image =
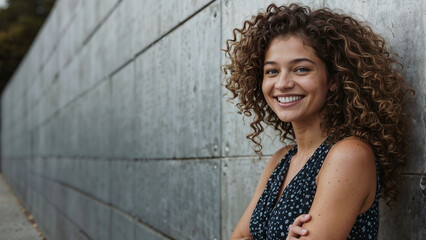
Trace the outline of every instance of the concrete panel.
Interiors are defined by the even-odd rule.
[[[62,215],[60,212],[55,209],[52,214],[53,214],[54,218],[54,225],[49,227],[52,232],[53,237],[47,238],[50,239],[74,240],[89,240],[90,238],[79,228]]]
[[[24,160],[23,159],[15,158],[11,158],[9,163],[9,167],[13,169],[11,174],[6,177],[7,181],[10,182],[10,186],[12,187],[14,193],[23,204],[25,205],[27,201],[26,196],[26,187],[28,187],[28,183],[26,175],[26,164]]]
[[[52,148],[53,143],[52,142],[52,128],[50,124],[44,124],[34,132],[36,141],[37,142],[34,151],[39,153],[40,155],[44,156],[51,155],[50,151]]]
[[[85,23],[84,23],[82,7],[84,1],[64,1],[61,6],[57,7],[60,11],[67,12],[65,18],[69,17],[69,23],[65,23],[66,19],[61,26],[61,34],[63,35],[59,43],[57,51],[59,52],[58,62],[60,69],[64,69],[69,62],[73,59],[77,52],[82,46],[85,36],[83,30]],[[67,9],[61,10],[66,7],[71,4],[75,4],[72,9]]]
[[[81,231],[78,227],[67,218],[60,213],[52,204],[41,195],[37,192],[33,191],[34,198],[34,202],[38,204],[34,208],[35,211],[31,212],[38,226],[47,239],[79,240],[84,240],[88,239]]]
[[[28,98],[27,98],[29,110],[30,108],[33,112],[34,110],[34,106],[37,105],[43,95],[43,91],[44,87],[43,85],[42,87],[41,74],[37,74],[36,78],[35,76],[34,78],[34,82],[28,90],[27,95],[28,93]]]
[[[29,141],[28,135],[25,133],[21,134],[20,134],[14,138],[13,155],[16,158],[24,158],[28,157],[30,152]]]
[[[62,158],[44,158],[34,162],[30,165],[35,167],[35,173],[53,181],[64,184],[71,188],[75,189],[93,197],[101,200],[107,203],[110,201],[110,176],[109,171],[110,165],[109,161],[100,159],[90,159],[86,158],[82,159]]]
[[[31,152],[33,156],[40,156],[42,152],[42,147],[43,143],[42,138],[42,133],[40,130],[40,128],[34,128],[31,132],[31,139],[32,143],[31,148]]]
[[[78,152],[75,152],[75,155],[85,157],[95,157],[110,156],[111,150],[110,140],[111,122],[111,95],[110,82],[104,80],[93,89],[82,96],[75,102],[78,119],[78,129],[74,130],[78,132]]]
[[[116,210],[112,209],[111,212],[111,228],[109,229],[109,233],[110,239],[130,239],[128,240],[134,239],[135,230],[134,232],[135,224],[135,220],[131,217],[120,212]]]
[[[30,62],[31,60],[31,68],[30,72],[32,72],[34,74],[39,73],[43,64],[43,62],[39,59],[41,59],[42,51],[43,51],[41,42],[42,40],[41,32],[39,31],[38,35],[37,35],[33,41],[31,46],[29,50],[29,54],[27,53],[28,54],[24,57],[27,58],[27,56]],[[17,69],[18,71],[20,70],[18,69]]]
[[[418,22],[425,21],[426,15],[424,14],[425,2],[421,0],[413,1],[387,1],[385,2],[377,0],[371,1],[357,1],[345,2],[333,0],[327,0],[325,5],[333,9],[341,9],[346,13],[350,13],[359,19],[368,21],[375,31],[384,37],[390,50],[398,53],[398,59],[404,66],[403,74],[405,75],[407,84],[411,87],[416,90],[416,96],[410,100],[407,109],[410,114],[410,124],[411,129],[408,140],[411,152],[409,156],[410,160],[405,171],[409,173],[424,173],[426,168],[426,164],[424,160],[426,158],[424,133],[426,132],[425,112],[426,106],[425,100],[426,92],[426,72],[425,51],[419,51],[419,49],[425,49],[426,45],[424,26]]]
[[[142,164],[134,161],[125,160],[123,161],[111,161],[110,164],[110,188],[111,204],[112,204],[123,211],[128,213],[133,216],[135,216],[134,210],[136,206],[140,204],[140,200],[134,196],[135,187],[140,185],[135,180],[134,176],[136,176],[139,174],[136,166]]]
[[[256,155],[253,149],[254,143],[245,137],[253,131],[250,129],[251,117],[245,117],[237,113],[238,110],[235,104],[226,101],[226,97],[224,98],[222,107],[223,115],[223,122],[222,129],[223,133],[222,150],[222,156],[254,156]],[[282,143],[279,139],[279,137],[272,127],[267,127],[265,131],[260,136],[262,147],[262,155],[271,155],[286,144],[290,144],[290,142]]]
[[[90,239],[108,239],[108,231],[99,231],[99,229],[108,230],[111,223],[110,207],[80,192],[75,191],[65,186],[49,180],[45,178],[42,178],[42,182],[43,188],[40,190],[44,199],[43,204],[49,203],[54,206],[55,210],[60,212],[64,217],[68,219],[76,225],[76,227],[80,229],[88,235]],[[47,224],[48,220],[43,220],[43,223]],[[43,214],[42,217],[50,217]]]
[[[268,159],[264,158],[261,160],[246,158],[240,158],[238,159],[223,159],[221,164],[222,164],[222,207],[221,211],[222,213],[222,232],[221,239],[229,239],[229,238],[251,199],[258,182],[260,176],[266,164]]]
[[[80,195],[76,196],[72,196],[73,201],[71,201],[70,207],[66,213],[79,227],[81,229],[86,232],[90,239],[108,239],[108,231],[100,231],[100,229],[107,230],[110,226],[110,209],[106,206],[93,201]]]
[[[39,109],[40,109],[39,104],[39,100],[41,96],[41,88],[39,82],[39,78],[38,76],[35,80],[34,84],[28,89],[27,96],[27,105],[29,109],[27,117],[28,125],[28,130],[33,130],[40,122]]]
[[[103,71],[105,66],[104,62],[111,60],[106,60],[108,56],[104,55],[109,52],[104,50],[111,48],[109,38],[105,38],[105,34],[99,34],[99,30],[104,28],[105,23],[101,21],[106,19],[109,14],[114,11],[116,4],[120,1],[114,0],[103,1],[97,0],[91,0],[89,1],[81,1],[80,4],[76,4],[76,13],[72,22],[64,34],[65,36],[61,41],[59,49],[60,53],[60,66],[65,67],[72,61],[76,61],[78,66],[78,71],[74,73],[74,78],[78,78],[80,92],[85,91],[94,85],[92,84],[99,81],[107,74]],[[94,48],[98,46],[104,49],[98,49],[95,53]],[[90,41],[83,47],[84,42],[89,40],[90,36]],[[109,31],[112,37],[115,31]],[[92,72],[98,73],[94,77]],[[114,56],[110,56],[109,59],[114,59]]]
[[[40,40],[41,48],[43,49],[40,56],[39,56],[42,63],[41,67],[46,67],[49,60],[58,42],[60,36],[61,36],[58,31],[57,21],[53,21],[56,14],[53,10],[49,15],[41,29],[39,33],[40,35]]]
[[[55,219],[57,215],[56,210],[51,204],[43,195],[37,193],[36,198],[36,204],[35,208],[37,210],[32,214],[34,215],[34,219],[39,223],[40,230],[45,234],[45,236],[51,238],[49,239],[54,239],[55,233],[55,229],[51,226],[55,226]]]
[[[139,161],[113,161],[111,167],[111,175],[114,180],[111,186],[112,204],[125,211],[165,235],[178,239],[211,239],[220,237],[220,160],[141,160]],[[131,174],[132,178],[124,178],[125,174]],[[118,179],[116,175],[122,175]],[[130,210],[125,209],[130,206]]]
[[[51,85],[47,87],[43,94],[45,96],[43,96],[40,101],[41,109],[40,115],[41,113],[41,123],[43,123],[47,120],[52,117],[55,112],[59,109],[59,98],[60,92],[58,81],[54,81]]]
[[[58,114],[56,114],[50,118],[47,125],[49,128],[49,139],[50,139],[48,148],[47,153],[48,151],[48,156],[60,156],[63,154],[61,150],[61,146],[63,145],[63,141],[66,131],[63,127],[63,122],[61,122]]]
[[[126,62],[134,58],[134,48],[133,43],[134,35],[133,24],[135,12],[135,8],[127,1],[121,1],[112,12],[106,21],[102,23],[102,24],[90,40],[89,44],[93,49],[93,57],[97,60],[92,62],[94,74],[94,78],[97,80],[108,76],[115,71]],[[108,48],[108,52],[104,50]],[[142,5],[139,1],[139,5]]]
[[[63,34],[63,38],[60,40],[57,51],[58,51],[58,64],[62,74],[63,68],[64,70],[74,56],[77,49],[77,42],[76,40],[78,35],[77,26],[77,21],[73,21],[73,24],[72,24],[67,28]]]
[[[77,55],[66,67],[62,69],[58,81],[58,88],[61,93],[59,96],[59,108],[62,109],[73,100],[81,93],[80,86],[81,77],[80,72],[81,74],[80,64],[78,60],[82,60]]]
[[[87,91],[92,88],[98,83],[103,80],[99,77],[103,74],[97,74],[99,68],[97,64],[98,58],[102,56],[95,55],[95,47],[96,43],[92,43],[85,45],[83,49],[75,57],[74,61],[76,61],[78,65],[77,68],[78,72],[77,76],[78,78],[77,82],[78,88],[78,95]]]
[[[115,10],[116,4],[120,2],[120,0],[88,0],[84,1],[81,9],[83,22],[85,23],[82,30],[84,34],[84,40],[88,39],[89,35],[93,34],[96,29],[99,25],[103,24],[103,22],[107,17],[110,12]],[[76,16],[79,18],[82,16]]]
[[[231,96],[223,86],[222,92],[226,94],[222,99],[222,109],[223,114],[222,119],[223,123],[222,128],[223,137],[222,142],[222,156],[249,156],[255,154],[252,148],[255,145],[249,140],[245,138],[252,131],[250,125],[251,119],[247,117],[242,121],[242,115],[237,114],[238,110],[234,103],[226,101]],[[244,21],[249,19],[260,11],[266,9],[269,4],[274,2],[278,5],[289,4],[293,1],[274,1],[266,0],[258,1],[252,0],[248,1],[238,0],[224,0],[222,6],[223,18],[222,31],[222,48],[225,48],[226,40],[232,38],[232,30],[235,28],[241,28]],[[262,151],[264,155],[272,155],[276,151],[283,146],[273,129],[268,128],[263,136],[261,136],[263,149]],[[300,3],[305,4],[313,8],[317,8],[322,6],[323,2],[322,0],[310,0],[308,1],[299,1]],[[225,64],[229,62],[227,58],[223,57],[222,64]],[[221,80],[224,76],[223,74]]]
[[[379,239],[388,240],[406,239],[419,240],[426,239],[426,214],[425,216],[426,208],[425,188],[426,182],[426,175],[406,175],[400,189],[399,198],[396,205],[391,208],[387,207],[385,203],[381,202],[380,215],[380,224]]]
[[[129,4],[133,10],[134,15],[133,27],[135,34],[133,39],[135,48],[135,53],[144,49],[173,28],[179,25],[183,21],[211,2],[211,0],[199,0],[195,1],[191,0],[178,1],[156,0],[148,0],[143,2],[143,4],[138,0],[127,0],[122,3]],[[218,34],[212,34],[211,37],[212,37]]]
[[[99,199],[107,203],[110,202],[110,182],[114,180],[110,178],[110,162],[106,160],[98,159],[78,159],[80,160],[72,159],[64,159],[65,161],[61,163],[59,170],[63,173],[58,175],[66,176],[63,181],[74,186],[82,191]],[[68,167],[75,166],[76,174],[67,174]]]
[[[36,55],[37,51],[37,46],[33,44],[29,49],[22,61],[18,69],[14,71],[16,75],[17,72],[21,72],[20,68],[21,69],[27,73],[25,87],[26,89],[34,83],[35,77],[39,73],[41,62],[39,58],[39,55]]]
[[[78,133],[77,129],[79,128],[78,116],[78,112],[75,105],[71,104],[64,109],[62,109],[57,118],[58,123],[59,121],[60,129],[57,133],[58,136],[57,141],[57,145],[58,151],[56,155],[59,156],[75,156],[80,151],[79,147],[78,138]]]
[[[115,32],[111,31],[111,28],[115,28],[115,25],[119,25],[121,23],[115,23],[111,18],[113,14],[115,16],[116,8],[113,13],[106,22],[104,22],[92,37],[88,43],[90,49],[91,59],[94,59],[90,63],[91,70],[93,75],[90,76],[90,81],[94,81],[96,82],[103,78],[108,77],[110,73],[112,73],[118,65],[116,56],[115,56],[117,48],[117,37],[115,36]],[[106,48],[109,51],[105,51]]]
[[[57,12],[57,17],[53,20],[57,21],[58,31],[61,35],[63,38],[63,34],[67,29],[75,18],[77,6],[78,7],[82,1],[78,0],[62,0],[57,2],[56,2],[54,7],[53,12]],[[62,38],[59,40],[61,41],[64,39]]]
[[[135,123],[136,117],[136,92],[134,78],[134,64],[130,63],[111,78],[112,96],[112,124],[111,133],[112,157],[133,158],[139,147],[135,144],[135,136],[138,130]]]
[[[142,224],[136,223],[134,226],[134,240],[169,240],[173,238],[171,238],[165,237],[165,236],[154,231],[148,227]]]
[[[214,3],[142,54],[136,60],[136,84],[139,107],[137,113],[139,129],[136,142],[140,148],[137,157],[144,158],[169,158],[174,157],[181,158],[219,156],[220,124],[220,74],[218,70],[220,64],[219,37],[217,33],[220,29],[219,12],[219,3]]]

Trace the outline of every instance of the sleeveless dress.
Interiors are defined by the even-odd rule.
[[[288,236],[288,228],[299,215],[309,213],[316,191],[316,178],[327,155],[332,145],[326,144],[325,140],[316,150],[312,156],[286,187],[275,207],[274,206],[286,174],[291,159],[297,151],[297,146],[294,146],[284,157],[274,170],[267,183],[266,187],[259,200],[253,212],[250,223],[250,232],[253,239],[258,240],[271,239],[269,240],[284,239]],[[350,233],[347,239],[369,239],[377,239],[379,222],[379,205],[380,189],[379,178],[377,178],[377,189],[375,198],[371,207],[365,212],[358,216]],[[376,160],[376,171],[378,174],[378,166]]]

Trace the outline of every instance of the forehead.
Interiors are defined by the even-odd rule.
[[[296,36],[290,35],[292,36],[277,37],[272,40],[270,45],[265,55],[265,61],[279,61],[279,60],[283,61],[287,60],[289,61],[295,58],[302,58],[300,57],[308,58],[314,61],[319,61],[321,60],[317,57],[313,48],[307,45],[305,45],[302,39]]]

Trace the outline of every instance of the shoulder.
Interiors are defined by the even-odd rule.
[[[362,166],[366,164],[371,164],[372,162],[375,166],[375,158],[374,153],[370,145],[359,138],[355,137],[349,137],[339,141],[333,145],[328,154],[326,160],[330,164],[336,164],[345,163],[345,165],[358,165]]]
[[[351,189],[358,188],[366,193],[370,195],[375,193],[375,184],[373,184],[376,180],[376,168],[374,152],[373,151],[369,144],[356,137],[348,137],[338,142],[331,148],[317,177],[317,184],[323,184],[327,187],[329,182],[334,182],[340,185],[347,186]]]
[[[312,220],[302,226],[309,229],[309,239],[346,239],[357,217],[371,207],[374,201],[376,190],[376,173],[374,153],[369,145],[360,139],[355,137],[349,137],[334,144],[327,155],[317,178],[317,188],[311,208],[309,212],[312,216]],[[308,239],[303,237],[300,239]]]

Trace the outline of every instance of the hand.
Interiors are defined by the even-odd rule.
[[[307,229],[303,229],[302,226],[305,223],[311,220],[311,216],[308,214],[303,214],[299,216],[294,220],[294,222],[289,227],[289,232],[287,237],[286,240],[297,240],[299,236],[304,236],[308,235],[308,231]]]

